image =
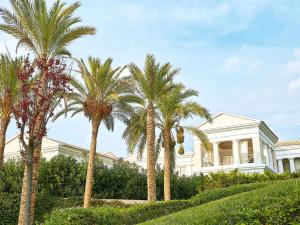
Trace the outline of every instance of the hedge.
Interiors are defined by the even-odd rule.
[[[35,218],[37,223],[44,222],[44,216],[55,209],[75,207],[83,206],[83,197],[62,198],[51,196],[42,196],[38,196],[37,201]],[[20,195],[16,194],[0,193],[0,225],[17,224],[19,209],[20,199]],[[109,206],[120,207],[124,208],[129,206],[119,201],[106,202],[102,200],[92,199],[92,207]]]
[[[300,212],[300,179],[294,179],[292,180],[278,182],[270,186],[257,190],[246,193],[242,193],[231,197],[212,202],[193,208],[188,209],[150,221],[143,223],[145,225],[177,225],[186,224],[193,225],[204,224],[209,225],[232,224],[287,224],[298,224]]]
[[[130,199],[147,200],[147,176],[145,170],[141,170],[135,165],[119,160],[110,168],[107,167],[100,162],[96,162],[94,174],[93,198],[102,199]],[[39,193],[47,195],[56,196],[64,198],[83,196],[84,192],[86,172],[87,166],[86,162],[78,162],[73,158],[60,155],[53,158],[50,161],[42,160],[39,174]],[[4,163],[3,167],[0,171],[0,192],[11,193],[21,193],[21,189],[23,172],[23,166],[21,162],[15,161],[9,161]],[[178,174],[172,174],[171,178],[172,194],[172,199],[187,199],[198,193],[197,189],[199,185],[201,177],[197,176],[185,177],[179,177]],[[163,198],[163,170],[158,168],[156,172],[157,180],[157,196],[159,200]]]
[[[118,208],[106,207],[85,209],[81,208],[75,208],[54,210],[47,218],[44,225],[72,225],[95,224],[116,225],[123,224],[127,225],[132,224],[136,224],[142,222],[165,215],[202,204],[239,193],[253,190],[267,186],[271,184],[271,182],[263,182],[265,183],[246,184],[233,186],[231,187],[212,190],[201,193],[189,200],[176,200],[165,202],[159,202],[133,206],[124,209]]]
[[[94,173],[93,198],[102,199],[132,199],[147,200],[147,178],[145,170],[140,171],[138,167],[132,164],[119,160],[110,168],[104,166],[101,162],[97,162]],[[60,155],[53,158],[49,161],[42,161],[39,173],[39,194],[48,195],[66,198],[79,196],[83,196],[87,166],[85,162],[78,162],[73,158]],[[264,174],[248,174],[239,172],[235,170],[228,173],[222,172],[214,173],[207,175],[201,175],[186,177],[176,174],[172,174],[171,179],[171,193],[172,199],[188,199],[195,195],[201,191],[208,190],[240,184],[260,182],[269,180],[288,179],[294,177],[300,177],[300,173],[288,174],[276,174],[268,172]],[[3,167],[0,171],[0,192],[11,193],[21,193],[21,189],[23,170],[23,166],[21,162],[9,161],[4,163]],[[163,187],[164,171],[158,168],[156,172],[157,194],[158,201],[163,199]]]

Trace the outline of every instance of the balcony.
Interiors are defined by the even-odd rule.
[[[224,156],[220,156],[220,166],[231,165],[235,164],[234,163],[233,156],[231,155],[222,155]],[[240,162],[241,164],[248,163],[252,163],[254,162],[253,155],[252,153],[244,154],[246,153],[240,153]],[[214,161],[213,156],[207,156],[209,157],[205,157],[202,162],[202,167],[207,167],[214,166]]]

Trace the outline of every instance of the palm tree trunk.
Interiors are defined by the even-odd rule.
[[[95,121],[92,120],[92,135],[90,148],[88,165],[86,181],[84,199],[84,208],[88,208],[90,207],[91,199],[93,184],[93,179],[95,160],[96,150],[97,144],[97,140],[98,132],[101,120]]]
[[[42,146],[38,146],[34,151],[33,156],[33,164],[32,183],[32,192],[31,197],[30,216],[30,224],[34,224],[35,208],[36,198],[38,183],[38,179],[40,163],[41,147]],[[26,186],[27,188],[27,179],[24,175],[22,187],[21,203],[20,206],[20,211],[24,211],[25,209],[25,202],[27,195]],[[23,221],[24,219],[24,215],[19,215],[19,222],[21,218]],[[27,168],[25,165],[24,174],[27,174]]]
[[[10,118],[5,118],[5,117],[0,119],[0,169],[3,165],[4,159],[4,154],[6,139],[6,133],[10,120]]]
[[[30,147],[28,148],[32,148],[27,151],[27,163],[25,163],[24,173],[22,191],[20,206],[19,216],[18,225],[30,225],[31,198],[32,194],[32,190],[33,164],[33,149],[34,148]]]
[[[31,205],[30,220],[30,224],[34,224],[35,214],[35,208],[36,198],[38,187],[38,182],[39,170],[41,161],[41,145],[37,146],[34,152],[33,159],[33,171],[32,188]]]
[[[153,103],[149,103],[148,107],[147,108],[147,179],[148,197],[148,201],[151,202],[156,201],[156,185],[155,164],[155,129],[154,112],[154,108]]]
[[[169,129],[165,129],[163,132],[164,151],[164,200],[167,201],[171,200],[171,189],[170,185],[171,175],[171,154],[170,149],[171,135]]]

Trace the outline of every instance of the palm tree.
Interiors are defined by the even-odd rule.
[[[211,117],[207,109],[202,106],[198,103],[193,101],[190,101],[189,98],[198,96],[197,91],[190,89],[184,89],[184,87],[178,86],[177,88],[165,95],[161,97],[158,103],[158,127],[160,128],[161,132],[160,136],[163,137],[158,140],[163,140],[164,156],[164,200],[171,200],[170,178],[171,176],[171,159],[174,158],[171,154],[174,154],[174,148],[176,144],[175,139],[174,130],[176,133],[177,144],[180,144],[179,150],[178,154],[184,154],[184,150],[183,146],[184,140],[184,131],[191,133],[199,138],[207,148],[208,142],[207,138],[200,130],[195,127],[189,126],[181,126],[182,120],[196,116],[210,120]]]
[[[46,0],[37,0],[33,1],[27,0],[9,0],[14,11],[12,12],[5,8],[0,8],[0,15],[4,23],[0,25],[0,30],[1,30],[9,34],[18,40],[16,51],[21,45],[34,53],[37,58],[41,57],[46,59],[60,55],[68,55],[71,53],[65,48],[75,40],[86,35],[95,35],[95,28],[87,26],[79,26],[73,27],[82,20],[78,17],[74,17],[74,13],[80,6],[80,2],[77,1],[67,6],[66,3],[62,3],[60,0],[56,0],[52,5],[49,10],[47,9]]]
[[[0,168],[2,167],[4,158],[4,153],[6,138],[6,132],[11,119],[12,111],[13,104],[17,101],[17,97],[19,92],[19,88],[17,74],[16,74],[19,67],[21,66],[22,60],[21,58],[12,59],[10,55],[0,55]]]
[[[83,82],[83,84],[74,78],[71,80],[71,84],[75,91],[75,92],[66,94],[66,98],[68,102],[66,108],[57,113],[54,119],[68,112],[72,112],[71,117],[81,112],[91,121],[92,129],[92,133],[88,165],[84,198],[84,208],[90,207],[92,191],[96,149],[98,132],[100,125],[102,121],[108,130],[113,130],[114,124],[114,119],[117,118],[123,121],[126,119],[126,115],[130,112],[131,108],[129,104],[131,101],[135,101],[136,97],[131,94],[133,88],[129,83],[127,78],[120,76],[124,69],[119,67],[115,69],[112,68],[112,60],[110,57],[102,63],[99,58],[95,58],[89,57],[88,61],[89,67],[88,69],[83,60],[77,62]]]
[[[155,106],[158,100],[161,96],[165,94],[173,88],[173,83],[172,83],[174,76],[178,74],[179,70],[177,69],[172,69],[172,65],[168,63],[161,65],[155,61],[154,55],[147,55],[146,57],[144,70],[139,69],[137,65],[133,64],[129,64],[129,69],[132,78],[135,82],[136,88],[136,94],[140,99],[139,105],[146,110],[146,134],[144,137],[146,141],[147,145],[147,176],[148,198],[149,202],[156,201],[156,187],[155,164]]]
[[[74,12],[80,7],[80,3],[76,2],[68,5],[57,0],[53,3],[49,10],[47,9],[46,0],[36,0],[32,1],[28,0],[10,0],[13,11],[12,12],[5,8],[0,8],[0,16],[4,22],[0,25],[0,29],[18,40],[16,51],[21,45],[33,52],[36,58],[40,58],[47,59],[55,57],[58,55],[68,55],[71,53],[65,48],[75,40],[86,35],[95,35],[95,28],[87,26],[75,26],[82,21],[79,17],[74,17]],[[26,193],[28,192],[26,187],[28,183],[26,179],[23,180],[22,193],[20,207],[19,224],[23,224],[27,223],[32,224],[34,219],[34,213],[38,174],[40,158],[41,146],[35,146],[34,153],[34,160],[32,172],[32,189],[31,193]],[[27,194],[31,195],[30,218],[30,222],[26,221],[26,213],[25,213]],[[40,81],[45,85],[42,85],[40,91],[43,92],[43,90],[47,85],[47,81],[43,73],[40,76]],[[43,117],[45,116],[40,112],[38,121],[44,121]],[[25,164],[24,175],[24,179],[28,172]]]
[[[199,130],[195,127],[189,126],[182,126],[182,120],[196,116],[210,120],[211,117],[208,111],[198,103],[193,101],[189,101],[189,98],[198,96],[198,94],[195,90],[189,89],[185,89],[182,85],[178,85],[173,90],[168,92],[168,94],[162,95],[157,102],[157,112],[155,118],[156,127],[161,131],[157,138],[156,145],[156,155],[159,155],[160,147],[162,145],[164,149],[164,201],[171,200],[171,195],[170,180],[172,168],[174,164],[176,143],[180,145],[179,150],[179,154],[184,154],[184,150],[183,146],[184,140],[184,131],[191,133],[199,138],[206,147],[208,147],[208,141],[206,136]],[[131,151],[137,146],[140,157],[143,153],[145,144],[145,126],[146,122],[145,117],[145,111],[140,108],[136,108],[134,114],[127,123],[128,125],[123,135]]]

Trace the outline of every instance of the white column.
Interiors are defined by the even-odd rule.
[[[203,168],[202,167],[202,145],[199,140],[194,140],[194,148],[193,163],[193,167],[199,169]]]
[[[270,168],[274,169],[273,159],[272,148],[271,147],[267,145],[268,152],[269,164]]]
[[[266,164],[271,168],[272,167],[273,168],[270,162],[271,154],[269,150],[269,148],[267,144],[265,143],[263,143],[263,151],[266,158]]]
[[[278,165],[276,159],[276,153],[274,149],[273,148],[272,154],[272,158],[275,171],[278,172]]]
[[[215,142],[214,144],[213,142],[213,153],[214,165],[215,167],[219,167],[220,166],[220,162],[219,149],[219,143]]]
[[[248,147],[248,140],[242,140],[244,141],[240,141],[240,155],[241,163],[249,163]]]
[[[283,165],[283,159],[279,159],[278,162],[278,171],[279,173],[283,173],[284,172]]]
[[[239,165],[240,163],[240,157],[239,140],[233,140],[232,143],[233,157],[234,165]]]
[[[289,161],[290,167],[290,171],[293,172],[291,173],[296,172],[295,163],[294,158],[290,158]]]
[[[252,139],[253,149],[253,153],[254,163],[259,164],[263,163],[262,162],[262,153],[263,149],[261,148],[260,139],[259,137],[253,137]]]

